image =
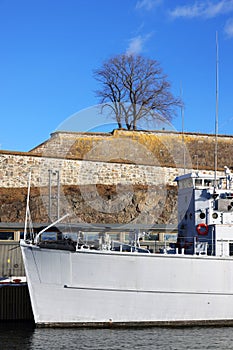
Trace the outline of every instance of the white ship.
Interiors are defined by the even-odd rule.
[[[140,247],[137,235],[131,245],[113,241],[109,238],[103,236],[98,246],[88,246],[82,242],[82,233],[78,231],[76,240],[68,240],[60,232],[56,241],[46,242],[41,238],[47,229],[42,230],[36,235],[26,236],[21,245],[34,318],[37,326],[129,326],[148,325],[233,324],[233,189],[231,190],[231,176],[226,168],[225,176],[219,178],[197,172],[183,175],[177,178],[178,188],[178,211],[179,223],[176,249],[164,249],[162,253],[152,253]]]

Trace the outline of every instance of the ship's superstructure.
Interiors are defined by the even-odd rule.
[[[197,253],[220,256],[221,255],[229,256],[233,255],[233,189],[231,189],[232,179],[229,169],[225,166],[225,176],[216,178],[212,175],[197,172],[183,175],[177,178],[178,186],[178,218],[179,222],[178,229],[178,245],[179,249],[184,249],[184,254],[197,254]]]

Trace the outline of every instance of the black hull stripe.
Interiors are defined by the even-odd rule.
[[[113,292],[132,293],[144,293],[149,294],[147,293],[154,294],[174,294],[193,295],[209,295],[228,296],[233,296],[233,292],[226,293],[222,292],[212,292],[210,291],[206,292],[202,292],[182,291],[162,291],[144,290],[124,289],[104,288],[98,288],[80,287],[76,287],[72,286],[64,285],[64,288],[71,289],[81,290],[94,291]]]

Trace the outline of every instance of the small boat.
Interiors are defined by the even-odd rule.
[[[177,177],[178,191],[178,215],[179,221],[177,241],[174,250],[163,249],[161,253],[152,253],[148,250],[140,247],[140,233],[137,231],[129,244],[114,241],[103,231],[99,240],[90,245],[83,241],[83,232],[76,226],[77,231],[72,233],[72,239],[56,228],[57,222],[29,235],[26,231],[24,240],[20,240],[35,323],[39,326],[117,326],[160,325],[220,325],[233,324],[233,200],[232,177],[227,167],[222,176],[218,177],[198,172],[193,172]],[[56,240],[43,240],[43,235],[53,229],[56,234]]]
[[[24,276],[12,276],[10,277],[0,277],[0,285],[13,285],[26,284],[26,277]]]

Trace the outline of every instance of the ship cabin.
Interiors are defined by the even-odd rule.
[[[229,169],[225,166],[225,176],[219,177],[209,174],[199,172],[195,172],[179,176],[175,179],[178,185],[178,232],[177,245],[179,253],[201,255],[226,256],[233,256],[233,194],[232,177]]]

